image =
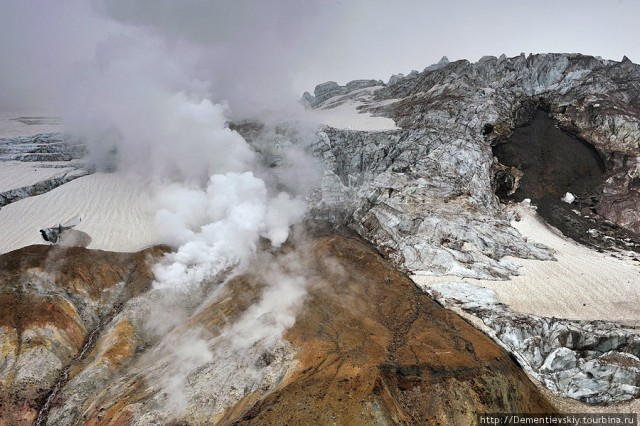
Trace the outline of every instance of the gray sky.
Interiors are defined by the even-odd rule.
[[[30,108],[45,109],[52,104],[67,102],[74,89],[75,77],[105,49],[117,57],[116,40],[126,33],[130,44],[149,35],[161,40],[168,56],[189,56],[188,73],[190,78],[208,82],[215,102],[226,98],[237,110],[272,101],[277,104],[299,97],[304,90],[312,91],[316,84],[329,80],[343,84],[353,79],[368,78],[387,80],[391,74],[423,69],[446,55],[450,60],[467,59],[474,61],[485,55],[556,52],[581,52],[619,61],[626,54],[633,62],[640,62],[639,25],[640,1],[622,0],[459,0],[455,1],[405,0],[384,1],[378,0],[137,0],[0,0],[0,109]]]
[[[501,55],[514,56],[520,53],[575,52],[602,56],[608,59],[620,60],[625,55],[635,62],[640,61],[640,28],[637,23],[640,18],[640,2],[625,0],[496,0],[402,1],[357,0],[348,2],[348,10],[333,29],[327,32],[328,40],[319,53],[310,56],[305,75],[299,79],[300,84],[310,85],[311,81],[334,79],[343,82],[356,76],[380,78],[384,79],[394,73],[421,70],[446,55],[450,60],[467,59],[473,62],[485,55]]]

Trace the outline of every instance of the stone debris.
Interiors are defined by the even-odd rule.
[[[518,265],[503,257],[554,259],[548,248],[529,243],[509,225],[510,214],[502,208],[495,193],[516,191],[522,175],[518,168],[501,165],[492,157],[492,146],[508,139],[514,128],[530,121],[538,109],[546,110],[559,128],[594,146],[605,163],[606,171],[601,197],[593,208],[609,227],[616,225],[634,233],[640,232],[640,144],[640,112],[635,101],[640,95],[640,67],[625,58],[620,63],[578,54],[521,55],[513,58],[484,56],[478,63],[444,60],[420,73],[393,76],[385,86],[373,92],[373,101],[359,108],[364,112],[393,118],[400,130],[369,132],[323,128],[307,147],[323,164],[322,184],[310,198],[310,215],[349,225],[400,268],[417,275],[452,275],[471,278],[504,279],[518,274]],[[481,315],[488,333],[494,333],[532,375],[544,378],[544,383],[556,392],[590,403],[607,403],[638,397],[638,369],[631,360],[638,356],[638,332],[615,324],[576,322],[521,315],[499,308],[495,303]],[[323,105],[331,104],[336,85],[319,85]],[[465,301],[463,289],[457,286],[450,297]],[[584,229],[585,236],[601,232],[601,226]],[[559,338],[571,339],[571,345],[561,344]],[[585,218],[596,220],[591,210]]]
[[[605,404],[629,400],[640,396],[640,331],[614,323],[602,321],[574,321],[517,313],[500,303],[493,291],[460,282],[451,282],[422,287],[422,289],[444,306],[478,318],[482,321],[482,329],[516,357],[523,369],[556,393],[591,404]]]

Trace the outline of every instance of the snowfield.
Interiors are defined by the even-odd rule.
[[[338,129],[366,131],[373,131],[396,130],[398,129],[393,119],[386,117],[374,116],[370,114],[372,113],[359,111],[357,107],[366,106],[380,106],[395,102],[395,100],[377,101],[373,101],[373,93],[383,86],[373,86],[354,91],[344,95],[332,97],[308,112],[312,121]]]
[[[48,165],[41,163],[33,163],[14,161],[0,162],[0,193],[11,190],[33,185],[39,182],[61,177],[69,173],[75,172],[77,169],[73,167],[61,167],[57,165]]]
[[[637,325],[640,317],[640,307],[637,303],[640,298],[640,268],[637,261],[625,258],[624,254],[614,258],[611,253],[600,253],[565,237],[558,231],[544,223],[533,208],[518,205],[517,210],[523,220],[511,224],[524,236],[533,241],[544,244],[555,250],[556,261],[545,261],[509,258],[522,265],[520,274],[507,281],[499,281],[464,279],[464,283],[496,291],[499,301],[518,312],[550,317],[585,320],[605,320]],[[420,286],[432,286],[438,283],[461,281],[458,277],[413,276],[412,279]]]
[[[391,118],[373,116],[369,113],[363,113],[357,110],[357,107],[363,105],[360,101],[347,101],[346,102],[331,109],[315,109],[310,112],[312,119],[322,124],[339,129],[357,130],[364,131],[375,131],[394,130],[399,129]]]
[[[116,173],[97,173],[76,179],[42,195],[26,198],[0,208],[0,253],[5,253],[32,244],[47,244],[40,235],[39,229],[63,223],[79,215],[83,216],[83,221],[73,229],[88,234],[91,240],[87,248],[115,251],[136,251],[159,242],[154,222],[154,212],[149,208],[151,201],[151,192],[138,182],[137,177]],[[5,164],[0,164],[0,168],[5,168]]]

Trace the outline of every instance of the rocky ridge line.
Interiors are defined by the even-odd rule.
[[[403,130],[378,133],[331,129],[321,132],[312,149],[324,161],[324,175],[318,210],[340,210],[354,228],[365,238],[372,241],[398,265],[416,273],[455,274],[464,276],[504,278],[517,273],[517,267],[499,262],[505,256],[551,258],[544,250],[524,244],[509,228],[494,192],[491,145],[509,136],[512,129],[530,119],[537,106],[545,104],[559,123],[596,147],[607,163],[607,177],[599,210],[603,216],[635,232],[638,211],[628,207],[640,205],[636,184],[640,179],[640,169],[635,166],[640,148],[640,110],[631,107],[640,95],[640,67],[625,59],[619,63],[581,55],[550,54],[504,58],[487,57],[475,64],[464,61],[446,63],[413,76],[402,78],[374,93],[379,105],[371,104],[367,111],[392,117]]]
[[[62,175],[43,180],[31,185],[0,192],[0,208],[4,206],[22,199],[43,194],[73,180],[86,175],[90,173],[85,166],[74,160],[81,160],[87,156],[86,145],[72,139],[68,135],[60,133],[42,133],[30,136],[19,136],[7,138],[0,138],[0,162],[7,161],[16,161],[30,163],[35,167],[54,168],[65,168],[70,167],[75,169]]]
[[[362,132],[324,127],[313,140],[301,142],[322,161],[323,171],[321,188],[310,197],[311,214],[347,224],[376,245],[379,251],[399,267],[417,274],[452,275],[475,278],[503,279],[518,274],[518,266],[503,257],[551,259],[553,255],[543,247],[528,244],[509,224],[510,213],[502,208],[496,196],[495,175],[506,170],[492,157],[491,146],[505,141],[515,127],[529,122],[537,108],[546,109],[560,127],[594,146],[605,162],[606,172],[601,201],[595,208],[602,217],[636,234],[640,229],[640,193],[637,186],[640,181],[640,67],[625,58],[618,62],[576,54],[542,54],[509,58],[488,56],[473,64],[465,60],[453,62],[444,61],[419,73],[393,77],[386,86],[373,92],[374,102],[368,97],[359,110],[393,118],[401,131]],[[604,403],[637,396],[636,349],[620,354],[592,353],[586,358],[558,342],[555,346],[547,344],[549,351],[531,357],[532,374],[546,374],[549,388],[591,402]],[[511,327],[511,331],[498,337],[515,343],[508,349],[524,360],[532,356],[522,342],[535,335],[537,339],[552,339],[535,333],[554,327],[569,328],[584,336],[625,336],[620,339],[634,341],[637,332],[611,324],[602,324],[595,328],[587,323],[567,322],[554,326],[547,320],[505,314],[507,324],[489,321],[498,331]],[[358,91],[333,90],[338,96],[326,99],[325,86],[320,84],[318,108],[339,103],[347,97],[358,101]],[[576,369],[587,379],[580,390],[572,390],[568,380]],[[575,355],[576,363],[551,362],[541,370],[545,359],[552,353],[560,360],[565,352],[570,359]],[[612,367],[614,360],[629,360],[629,368]],[[598,376],[588,377],[590,369],[599,370]],[[543,324],[530,329],[529,324]]]

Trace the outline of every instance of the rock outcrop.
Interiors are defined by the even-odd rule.
[[[314,92],[314,96],[306,92],[302,95],[304,100],[310,107],[315,107],[334,97],[351,93],[363,89],[383,85],[383,82],[378,80],[355,80],[348,83],[344,86],[339,85],[333,81],[326,82],[316,86]]]
[[[43,133],[30,136],[19,136],[8,138],[0,138],[0,161],[6,161],[39,162],[46,161],[51,162],[70,161],[74,159],[80,159],[87,155],[86,146],[81,142],[72,140],[68,135],[57,133]]]
[[[637,105],[640,92],[640,67],[625,58],[620,63],[577,54],[546,54],[503,58],[485,58],[474,65],[466,61],[457,61],[435,70],[425,70],[418,79],[402,79],[376,93],[380,99],[401,99],[388,107],[387,113],[402,127],[409,128],[433,127],[446,129],[448,123],[451,131],[473,137],[480,144],[479,134],[486,123],[491,129],[486,140],[495,141],[506,137],[514,127],[528,121],[535,106],[543,105],[563,129],[576,135],[595,147],[606,162],[608,178],[603,188],[603,197],[598,210],[604,217],[634,232],[639,232],[637,208],[640,203],[637,182],[640,177],[637,165],[640,146],[640,110]],[[474,131],[468,134],[464,127],[470,127]]]
[[[70,248],[64,256],[58,248],[30,247],[1,256],[3,292],[2,394],[0,424],[31,424],[40,411],[39,424],[270,424],[287,422],[291,424],[331,423],[344,424],[473,424],[479,411],[548,412],[554,411],[510,357],[490,339],[450,311],[445,310],[421,292],[368,245],[354,237],[315,231],[311,239],[284,247],[280,252],[260,255],[247,273],[180,294],[163,294],[149,288],[150,278],[144,260],[158,249],[134,254],[117,254]],[[276,265],[287,266],[304,275],[307,294],[283,337],[258,332],[279,319],[277,310],[264,318],[256,308],[267,298],[269,269]]]
[[[517,265],[500,260],[505,256],[529,257],[552,259],[551,253],[523,241],[503,215],[493,193],[489,176],[491,157],[479,147],[460,140],[450,141],[429,129],[393,131],[379,133],[329,129],[322,131],[312,148],[316,155],[322,158],[326,167],[321,190],[312,212],[320,217],[329,214],[333,220],[347,223],[366,239],[375,243],[381,251],[399,267],[420,274],[455,274],[477,278],[504,278],[517,273]]]
[[[510,352],[514,354],[523,368],[553,391],[587,403],[598,404],[617,402],[640,397],[640,331],[601,321],[573,321],[516,313],[499,303],[494,292],[462,283],[442,283],[423,289],[444,306],[475,316],[484,323],[483,329]]]
[[[491,145],[507,140],[514,128],[529,121],[538,108],[546,109],[562,128],[578,136],[596,148],[606,164],[605,182],[602,189],[602,201],[595,207],[602,217],[636,233],[640,200],[637,187],[640,177],[637,159],[640,149],[640,111],[635,107],[640,91],[640,67],[627,60],[615,62],[577,54],[545,54],[505,58],[486,57],[474,64],[464,60],[427,67],[421,74],[395,78],[388,85],[373,92],[376,101],[359,108],[364,111],[393,118],[401,130],[381,132],[362,132],[325,128],[308,146],[323,163],[324,174],[321,190],[311,199],[316,215],[348,223],[397,265],[418,274],[449,274],[478,278],[504,278],[517,273],[517,266],[502,259],[507,256],[548,259],[553,256],[543,249],[526,243],[511,229],[495,195],[504,167],[495,167]],[[324,106],[331,104],[331,99],[324,99]]]
[[[0,256],[0,355],[0,424],[32,424],[50,392],[62,379],[65,371],[74,361],[94,331],[99,330],[118,310],[122,303],[146,289],[150,283],[151,273],[148,267],[149,256],[160,253],[159,249],[151,249],[134,255],[94,251],[78,248],[65,249],[55,246],[30,246]]]

